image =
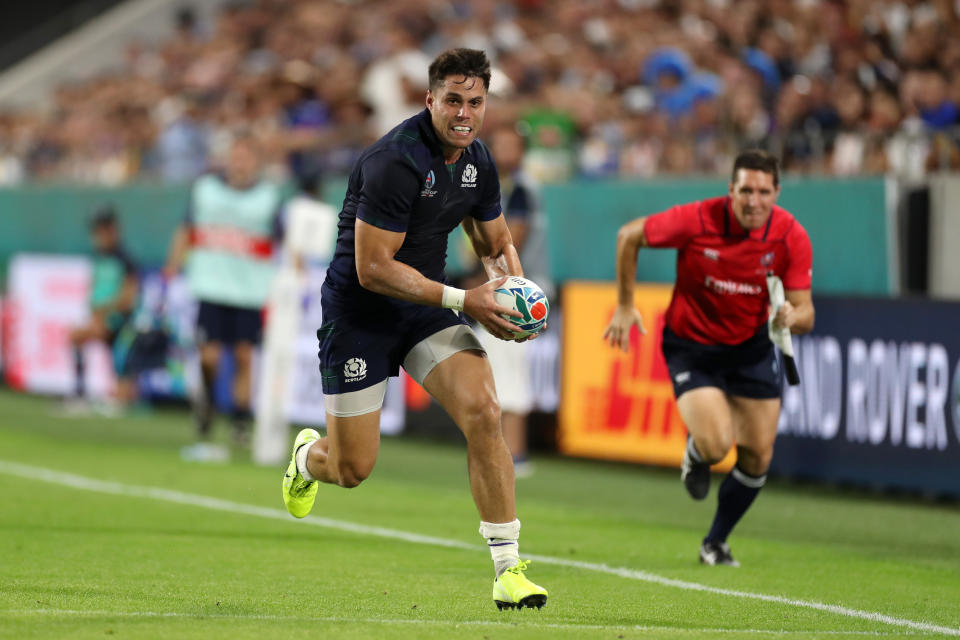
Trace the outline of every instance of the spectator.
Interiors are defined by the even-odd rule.
[[[187,180],[229,146],[229,132],[239,126],[253,128],[275,161],[291,155],[293,174],[317,165],[327,173],[348,171],[358,149],[423,104],[425,86],[422,71],[431,54],[453,42],[487,48],[514,93],[496,117],[530,126],[529,169],[541,179],[562,180],[577,174],[637,176],[686,169],[714,171],[727,163],[732,141],[783,149],[787,169],[831,171],[835,135],[844,134],[846,150],[851,122],[841,124],[833,98],[850,81],[869,95],[878,89],[901,92],[901,121],[893,131],[917,130],[915,149],[938,147],[937,158],[952,156],[960,95],[960,9],[948,2],[876,1],[737,2],[735,12],[719,2],[614,2],[598,14],[580,0],[516,3],[505,0],[431,4],[416,0],[370,0],[361,6],[310,0],[287,2],[228,3],[208,30],[187,9],[176,13],[169,40],[159,43],[132,41],[119,68],[95,78],[58,88],[52,112],[18,117],[0,108],[0,120],[14,118],[17,130],[11,134],[0,124],[0,181],[51,179],[116,184],[155,174],[165,180]],[[661,130],[660,122],[637,106],[643,91],[649,92],[658,113],[667,115],[667,138],[643,139],[646,129]],[[890,163],[891,170],[925,171],[928,152],[919,166]],[[879,156],[883,144],[870,142],[867,155]],[[174,108],[179,100],[190,101],[186,110]],[[801,100],[789,93],[802,85]]]

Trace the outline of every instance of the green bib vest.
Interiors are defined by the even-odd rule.
[[[192,189],[191,198],[193,225],[191,232],[191,249],[186,268],[187,279],[191,291],[198,300],[244,308],[259,308],[264,307],[275,270],[272,258],[274,216],[281,202],[279,188],[263,180],[247,190],[236,190],[216,176],[206,175],[197,180]]]

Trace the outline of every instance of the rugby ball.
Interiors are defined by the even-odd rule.
[[[524,338],[538,333],[545,326],[549,313],[549,303],[545,295],[539,286],[533,282],[522,277],[510,276],[501,286],[494,291],[494,296],[497,304],[517,311],[524,317],[520,318],[504,315],[502,316],[517,326],[515,333],[515,339]]]

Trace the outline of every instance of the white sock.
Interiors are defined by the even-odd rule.
[[[519,532],[521,525],[520,520],[516,519],[506,523],[497,523],[481,522],[480,533],[487,541],[495,567],[495,573],[498,578],[506,569],[514,566],[519,562],[518,547]]]
[[[310,482],[314,481],[314,477],[309,472],[307,465],[307,458],[310,447],[313,443],[309,442],[299,447],[295,455],[297,469],[306,481]]]
[[[703,463],[704,461],[700,453],[697,449],[695,444],[693,438],[689,438],[687,446],[687,450],[692,460],[697,463]]]

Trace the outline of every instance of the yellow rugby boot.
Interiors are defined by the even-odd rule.
[[[493,590],[493,599],[499,610],[514,608],[520,609],[524,607],[541,609],[546,603],[548,594],[547,590],[526,578],[523,572],[527,569],[529,562],[521,560],[514,566],[506,570],[494,581]]]
[[[294,443],[290,461],[282,481],[282,494],[284,502],[290,514],[298,518],[302,518],[309,514],[313,506],[318,489],[318,481],[306,481],[297,468],[296,457],[297,450],[303,445],[308,445],[320,437],[316,430],[308,428],[299,432]]]

